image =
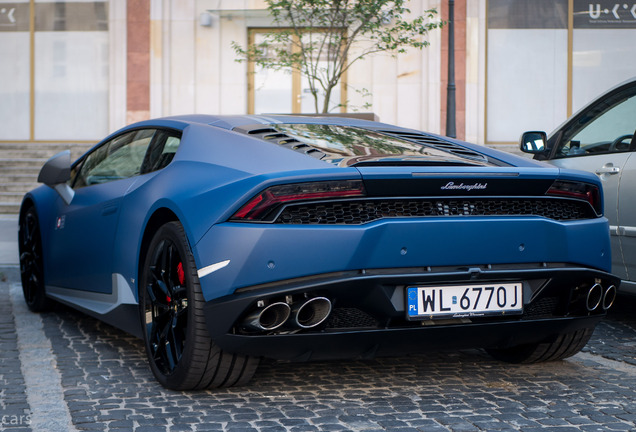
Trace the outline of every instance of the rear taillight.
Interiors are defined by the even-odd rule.
[[[238,221],[259,221],[266,220],[267,216],[283,204],[298,201],[306,201],[365,196],[364,186],[361,180],[344,180],[342,181],[326,181],[289,184],[273,186],[266,189],[254,197],[244,205],[232,216],[231,220]]]
[[[596,185],[580,182],[556,180],[545,194],[547,195],[558,196],[578,199],[587,201],[594,209],[598,215],[601,215],[603,210],[601,200],[601,195],[599,189]]]

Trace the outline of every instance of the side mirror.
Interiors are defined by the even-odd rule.
[[[39,173],[37,181],[55,189],[68,206],[71,202],[75,192],[70,188],[66,182],[70,179],[71,163],[70,152],[68,149],[53,156],[44,164]]]
[[[529,131],[523,133],[520,140],[520,150],[523,152],[533,154],[540,154],[545,152],[547,147],[547,136],[545,132],[541,131]]]

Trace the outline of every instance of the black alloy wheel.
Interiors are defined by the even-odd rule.
[[[244,384],[251,379],[258,365],[258,359],[224,352],[210,339],[205,323],[203,311],[204,300],[194,261],[187,238],[180,222],[169,222],[159,228],[150,242],[141,272],[139,302],[141,323],[143,328],[146,351],[150,366],[156,378],[164,387],[176,390],[193,390]]]
[[[46,296],[44,282],[44,272],[41,233],[37,214],[34,207],[30,207],[20,219],[18,236],[21,278],[24,298],[29,309],[34,312],[40,312],[48,309],[51,302]]]
[[[162,374],[169,375],[173,373],[183,354],[188,326],[188,300],[183,261],[175,244],[171,239],[166,238],[161,240],[154,249],[147,272],[145,314],[146,333],[151,354],[155,364]]]

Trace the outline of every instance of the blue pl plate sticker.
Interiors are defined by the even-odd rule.
[[[410,316],[414,316],[418,315],[418,288],[414,287],[410,287],[409,286],[407,295],[408,297],[408,315]]]

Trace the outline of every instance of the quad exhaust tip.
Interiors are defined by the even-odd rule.
[[[284,326],[289,328],[304,329],[311,329],[321,324],[327,319],[331,312],[332,306],[331,301],[325,297],[313,297],[297,302],[291,304],[281,301],[264,306],[265,301],[259,301],[258,308],[252,311],[242,322],[242,327],[248,330],[257,331],[272,331]],[[291,297],[287,300],[291,303]]]
[[[600,284],[596,283],[588,291],[586,299],[586,309],[591,312],[595,310],[600,306],[604,310],[608,310],[613,305],[616,298],[617,292],[617,286],[611,285],[605,290]]]
[[[291,308],[286,302],[275,302],[263,308],[257,309],[247,316],[243,323],[244,327],[252,330],[263,331],[269,331],[274,330],[282,326],[289,318],[291,314]]]
[[[597,309],[601,302],[603,298],[603,289],[600,284],[596,283],[589,290],[586,299],[586,307],[589,312],[593,311]]]
[[[331,301],[325,297],[313,297],[303,302],[299,302],[292,307],[291,317],[291,324],[296,327],[304,329],[307,329],[315,327],[323,323],[328,317],[331,311]]]
[[[608,310],[614,303],[617,294],[617,290],[616,286],[612,285],[606,289],[603,298],[602,306],[604,310]]]

